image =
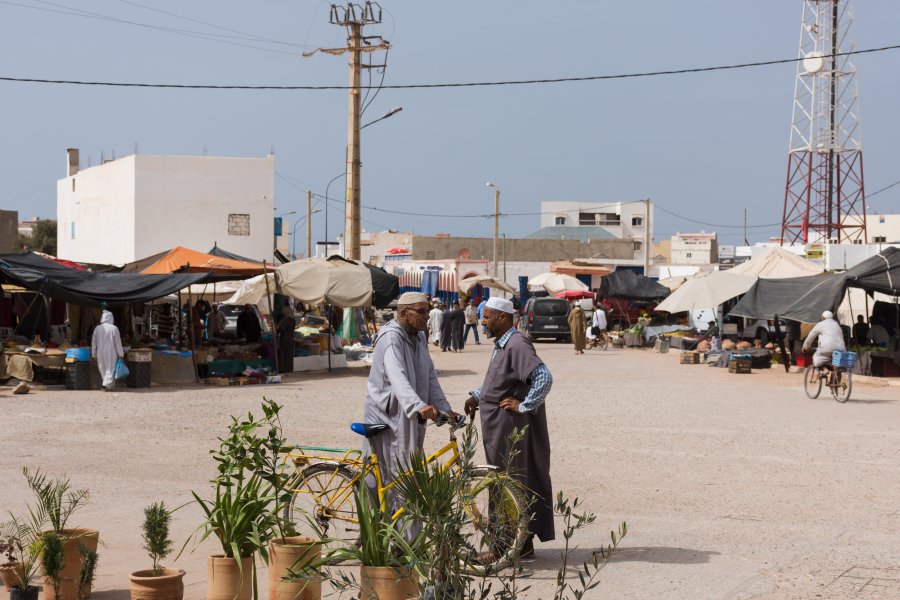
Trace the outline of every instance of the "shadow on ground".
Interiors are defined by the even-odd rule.
[[[96,590],[91,593],[91,598],[95,600],[130,600],[130,589],[114,589],[112,590],[106,590],[98,591]]]
[[[711,557],[719,554],[719,552],[669,547],[621,547],[613,552],[610,562],[640,562],[662,564],[701,564],[708,563]],[[562,562],[558,551],[542,551],[538,550],[535,560],[524,563],[526,570],[557,570]],[[590,563],[596,553],[601,562],[599,551],[585,548],[579,548],[569,552],[568,562],[570,570],[577,571],[585,562]]]

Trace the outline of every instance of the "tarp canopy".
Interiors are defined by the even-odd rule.
[[[0,255],[0,280],[38,292],[42,292],[51,298],[78,305],[97,306],[104,302],[110,307],[122,306],[147,302],[169,295],[192,284],[204,282],[210,276],[206,273],[187,274],[148,275],[127,273],[103,273],[80,271],[30,253]]]
[[[264,273],[264,265],[206,254],[198,251],[178,246],[166,252],[126,265],[122,268],[122,273],[164,274],[180,272],[207,273],[211,274],[215,280],[242,279]]]
[[[618,297],[639,300],[656,300],[664,298],[670,294],[669,289],[648,277],[636,273],[630,270],[622,270],[611,273],[601,279],[601,292],[603,297]]]
[[[465,278],[459,280],[459,287],[460,291],[467,293],[474,287],[478,285],[500,290],[511,294],[515,294],[515,289],[505,282],[489,275],[477,275]]]
[[[528,280],[528,287],[533,290],[542,288],[550,294],[555,294],[568,291],[589,291],[588,286],[573,276],[561,273],[548,272],[536,276]]]
[[[772,247],[763,255],[738,265],[727,271],[736,274],[769,278],[784,278],[810,276],[822,273],[824,269],[819,265],[780,247]]]
[[[206,254],[223,258],[254,264],[261,264],[261,262],[232,253],[219,247],[216,243],[211,250]]]
[[[280,293],[310,304],[317,304],[325,302],[342,307],[365,307],[373,305],[378,308],[384,308],[395,298],[399,296],[399,279],[374,266],[349,260],[336,256],[326,259],[315,257],[287,263],[276,268],[276,279]]]
[[[730,315],[759,319],[772,319],[776,315],[782,318],[804,322],[818,322],[824,310],[837,311],[848,287],[858,288],[871,292],[879,292],[893,296],[900,294],[900,249],[890,247],[842,273],[783,279],[760,279],[730,311]]]
[[[732,273],[732,270],[709,273],[699,273],[694,277],[687,280],[656,307],[656,311],[675,313],[697,309],[712,308],[747,292],[756,282],[756,277]]]

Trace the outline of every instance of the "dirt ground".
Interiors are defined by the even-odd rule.
[[[816,401],[804,396],[800,374],[785,374],[780,367],[741,376],[705,366],[679,365],[677,353],[656,354],[650,350],[611,350],[576,356],[569,345],[538,343],[538,350],[556,379],[548,401],[554,489],[579,498],[598,515],[595,525],[575,538],[574,562],[586,561],[623,520],[630,531],[588,598],[679,598],[690,599],[877,598],[900,597],[900,388],[857,384],[850,402],[840,405],[824,394]],[[140,536],[143,507],[159,499],[174,507],[190,500],[190,489],[205,494],[215,467],[208,453],[227,426],[229,415],[256,410],[263,395],[282,403],[286,434],[296,443],[357,446],[361,439],[346,426],[360,417],[367,370],[361,366],[333,374],[293,375],[282,385],[235,387],[158,387],[114,393],[44,390],[17,397],[0,387],[0,478],[0,509],[21,510],[28,499],[22,466],[70,476],[74,485],[91,489],[91,503],[75,517],[75,525],[100,529],[102,545],[94,600],[127,599],[129,572],[149,567]],[[460,410],[469,390],[480,383],[490,355],[490,345],[468,346],[462,354],[432,353],[447,397]],[[528,598],[552,598],[563,539],[538,545],[536,559],[526,564]],[[205,598],[206,555],[216,550],[209,541],[172,565],[186,570],[186,599]],[[174,514],[172,535],[180,547],[200,521],[200,509],[190,505]],[[429,446],[446,441],[444,430],[429,429]]]

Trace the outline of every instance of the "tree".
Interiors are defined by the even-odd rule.
[[[35,223],[30,236],[21,234],[18,237],[18,246],[23,251],[27,250],[31,251],[40,252],[56,256],[57,250],[57,223],[55,220],[43,219],[45,220],[38,219]]]

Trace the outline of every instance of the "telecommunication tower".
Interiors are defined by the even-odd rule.
[[[810,243],[862,243],[866,242],[865,203],[862,150],[860,136],[859,99],[855,68],[847,54],[854,49],[852,0],[803,0],[803,12],[794,99],[781,238],[781,244]]]

